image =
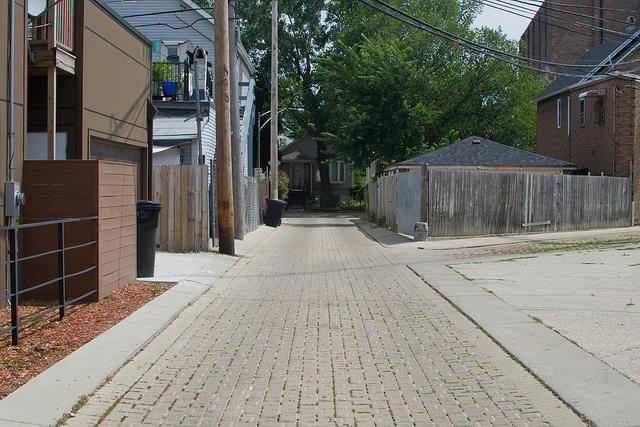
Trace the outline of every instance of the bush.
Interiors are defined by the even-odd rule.
[[[289,178],[285,171],[279,170],[278,177],[278,185],[279,199],[283,199],[287,198],[289,190]]]

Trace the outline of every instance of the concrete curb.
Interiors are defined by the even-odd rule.
[[[632,381],[595,356],[575,345],[562,336],[539,323],[498,297],[469,282],[441,262],[413,262],[408,267],[483,329],[495,340],[546,384],[577,412],[600,426],[640,425],[640,385]],[[352,221],[365,233],[387,247],[409,247],[429,245],[430,242],[415,242],[384,228],[371,228],[366,221]],[[638,232],[638,227],[629,229],[593,230],[585,232],[555,233],[517,236],[518,242],[576,238],[623,232]],[[469,239],[469,241],[453,240],[446,242],[440,241],[434,245],[440,250],[448,243],[459,248],[513,244],[514,237],[508,236],[492,237]]]
[[[91,394],[161,332],[188,306],[203,295],[228,270],[238,262],[240,258],[211,253],[212,259],[172,288],[96,338],[51,367],[0,401],[0,426],[46,426],[55,425],[66,413],[70,413],[77,402],[83,397]],[[235,252],[243,255],[271,232],[267,227],[259,227],[254,235],[237,244],[240,248]]]

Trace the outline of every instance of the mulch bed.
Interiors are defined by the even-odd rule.
[[[163,283],[133,282],[115,292],[98,302],[86,303],[77,303],[66,308],[66,315],[63,321],[59,321],[59,314],[57,310],[39,319],[24,325],[20,329],[19,346],[11,346],[11,332],[0,335],[0,400],[66,356],[113,326],[147,303],[175,285],[175,283]],[[20,321],[34,317],[52,307],[56,306],[58,302],[36,301],[26,301],[19,304]],[[0,331],[11,326],[10,307],[0,309]]]

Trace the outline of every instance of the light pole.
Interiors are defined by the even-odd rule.
[[[261,130],[271,121],[271,117],[267,118],[267,119],[264,123],[260,124],[262,117],[266,115],[271,113],[271,111],[267,111],[259,114],[258,119],[258,123],[259,127],[257,139],[257,163],[259,167],[261,164],[260,158],[261,146]],[[277,110],[278,113],[287,110],[302,112],[305,111],[303,108],[284,107]]]

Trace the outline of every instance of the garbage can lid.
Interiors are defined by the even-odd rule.
[[[137,209],[157,210],[161,210],[162,207],[160,203],[148,200],[138,200],[137,203]]]
[[[275,203],[285,205],[289,204],[288,203],[287,201],[277,199],[273,199],[267,198],[267,202],[271,203]]]

